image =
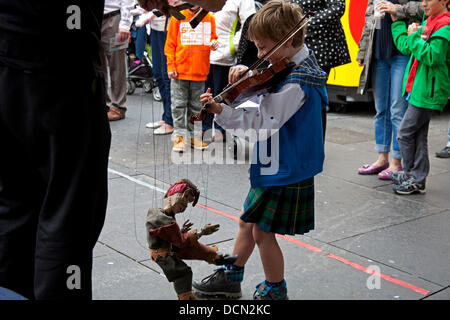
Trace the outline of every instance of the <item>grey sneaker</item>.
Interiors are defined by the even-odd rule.
[[[400,185],[404,182],[408,180],[410,177],[406,175],[403,171],[398,171],[394,173],[392,173],[390,178],[392,182],[396,185]]]
[[[414,193],[418,193],[423,194],[426,192],[425,187],[425,183],[421,183],[417,182],[412,178],[410,178],[410,179],[406,181],[399,185],[394,186],[394,191],[398,194],[405,195],[409,195]]]
[[[194,280],[193,284],[193,288],[195,292],[201,295],[210,296],[224,296],[227,298],[236,299],[242,297],[241,286],[241,282],[231,282],[227,279],[226,270],[224,267],[218,267],[214,273],[206,277],[199,282]]]
[[[283,284],[279,286],[275,287],[271,287],[267,285],[264,281],[257,285],[253,297],[254,300],[289,300],[288,296],[287,295],[287,289],[285,281],[283,281]]]

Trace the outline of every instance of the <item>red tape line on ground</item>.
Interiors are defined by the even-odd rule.
[[[376,272],[371,269],[358,264],[351,261],[332,254],[325,254],[326,257],[334,259],[343,263],[351,267],[369,274],[375,275],[385,280],[424,295],[427,295],[431,292],[391,276]],[[314,246],[308,244],[287,236],[277,234],[276,236],[282,239],[298,245],[303,247],[314,252],[319,253],[323,252],[323,250]],[[211,208],[201,204],[196,205],[207,210],[226,217],[234,220],[239,222],[239,218],[235,216],[216,209]]]
[[[369,268],[365,267],[353,262],[335,255],[331,254],[326,254],[325,256],[339,261],[352,267],[359,270],[369,274],[375,275],[385,280],[390,282],[404,287],[424,295],[428,295],[431,292],[406,282],[390,276],[375,271]]]

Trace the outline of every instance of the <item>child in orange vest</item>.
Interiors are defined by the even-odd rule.
[[[187,135],[193,132],[193,126],[188,120],[191,114],[199,113],[201,109],[200,95],[204,92],[205,82],[209,73],[210,63],[210,51],[217,49],[218,46],[214,15],[209,13],[199,24],[194,30],[188,23],[200,8],[197,6],[180,12],[187,18],[181,21],[175,19],[171,19],[169,24],[164,52],[167,58],[167,68],[168,76],[171,80],[171,95],[172,115],[174,122],[173,143],[173,151],[181,152],[185,151],[185,144]],[[200,140],[189,136],[191,146],[197,149],[204,149],[208,146]]]

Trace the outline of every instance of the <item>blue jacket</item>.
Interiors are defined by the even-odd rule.
[[[252,187],[280,186],[293,184],[314,176],[323,171],[324,151],[321,111],[328,103],[328,99],[325,86],[327,79],[327,74],[320,69],[314,56],[310,50],[310,56],[293,68],[290,74],[275,88],[275,92],[288,83],[295,83],[300,85],[306,96],[305,104],[284,124],[278,132],[265,141],[259,141],[254,147],[252,164],[250,168],[250,181]]]

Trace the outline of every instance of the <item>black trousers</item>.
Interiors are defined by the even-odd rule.
[[[92,251],[103,226],[107,201],[107,168],[111,134],[105,108],[103,79],[86,76],[76,70],[64,70],[66,74],[57,76],[49,72],[29,72],[0,65],[0,285],[17,292],[30,299],[92,299]]]

